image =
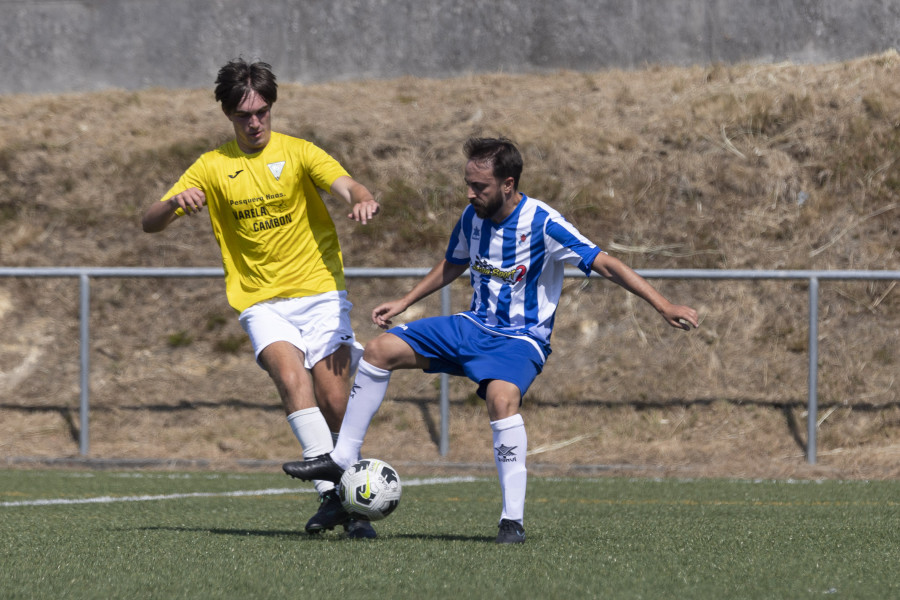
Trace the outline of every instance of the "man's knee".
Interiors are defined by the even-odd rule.
[[[390,370],[409,368],[427,368],[427,359],[418,356],[406,342],[397,336],[390,333],[383,333],[366,344],[363,359],[370,364],[381,369]]]
[[[388,334],[381,334],[366,344],[362,359],[374,366],[384,369],[391,369],[390,364],[392,360],[391,344],[388,336],[396,338]]]
[[[486,404],[489,416],[492,421],[503,419],[518,414],[521,406],[521,393],[519,389],[516,385],[509,382],[498,380],[490,380],[486,386]]]

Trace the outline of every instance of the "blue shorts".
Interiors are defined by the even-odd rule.
[[[430,367],[424,372],[466,376],[479,385],[478,396],[485,398],[486,386],[492,380],[500,380],[512,383],[518,387],[522,397],[543,368],[542,357],[532,343],[519,337],[511,337],[495,334],[479,326],[469,318],[459,315],[426,318],[391,328],[388,332],[401,338],[418,354],[430,359]]]

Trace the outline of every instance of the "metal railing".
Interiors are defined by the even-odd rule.
[[[808,394],[807,445],[806,454],[808,463],[815,464],[817,451],[818,389],[818,305],[820,280],[900,280],[900,271],[818,270],[772,270],[638,269],[637,273],[648,279],[751,280],[806,280],[808,284]],[[79,449],[81,456],[87,456],[89,449],[90,302],[90,279],[95,278],[184,278],[223,277],[223,269],[217,268],[68,267],[0,267],[0,277],[63,278],[78,278],[80,282],[79,305],[80,345],[80,415]],[[345,275],[349,278],[421,278],[430,270],[423,268],[346,268]],[[440,407],[441,421],[439,447],[441,455],[445,456],[449,450],[449,377],[442,374],[440,389]],[[450,314],[450,286],[441,289],[442,314]],[[564,271],[566,277],[585,277],[582,272],[573,269]]]

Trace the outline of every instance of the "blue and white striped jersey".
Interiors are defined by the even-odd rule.
[[[550,352],[550,338],[563,283],[565,264],[576,266],[590,276],[592,263],[601,250],[584,236],[557,211],[542,201],[522,195],[521,200],[513,213],[499,225],[477,217],[472,206],[467,207],[454,228],[445,257],[447,261],[456,264],[469,264],[471,284],[474,291],[470,310],[462,314],[489,330],[502,335],[525,336],[536,342],[545,359]]]

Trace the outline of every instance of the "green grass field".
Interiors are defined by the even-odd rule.
[[[379,540],[347,540],[335,532],[312,538],[301,531],[316,502],[311,486],[274,474],[241,474],[0,470],[0,598],[294,598],[355,597],[378,598],[730,598],[900,598],[900,482],[757,482],[722,480],[530,479],[526,518],[527,543],[518,547],[493,544],[499,512],[499,488],[496,479],[406,480],[401,505],[391,517],[377,524]]]

